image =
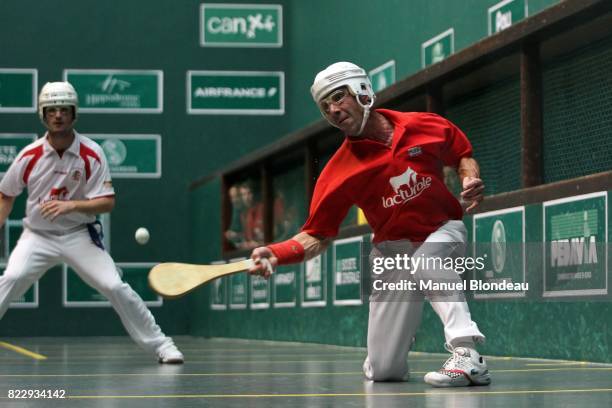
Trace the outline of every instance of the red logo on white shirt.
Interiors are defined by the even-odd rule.
[[[68,191],[66,187],[62,187],[60,188],[52,188],[50,192],[50,200],[65,200],[66,196],[68,195]]]
[[[422,177],[417,179],[418,173],[411,168],[409,166],[404,173],[390,178],[389,182],[395,193],[395,195],[388,197],[382,197],[382,203],[384,208],[390,208],[396,205],[404,203],[417,197],[425,190],[431,186],[432,177]]]

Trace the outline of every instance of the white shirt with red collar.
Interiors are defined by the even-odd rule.
[[[41,214],[40,204],[52,200],[87,200],[115,195],[107,162],[102,149],[97,143],[75,131],[75,137],[71,146],[60,155],[48,142],[47,134],[24,148],[18,155],[0,182],[0,192],[4,195],[13,197],[18,196],[27,186],[28,194],[24,226],[32,230],[49,231],[67,231],[95,220],[95,216],[79,212],[74,212],[57,217],[54,221],[45,220]]]

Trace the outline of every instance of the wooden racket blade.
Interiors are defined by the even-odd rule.
[[[253,266],[253,261],[250,259],[227,264],[215,265],[203,265],[180,263],[162,263],[153,267],[149,273],[148,278],[150,287],[158,294],[165,298],[171,299],[180,297],[217,278],[245,271]]]

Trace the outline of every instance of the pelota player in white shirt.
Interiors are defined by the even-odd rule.
[[[45,84],[40,93],[38,111],[40,118],[48,130],[44,136],[23,149],[16,158],[0,182],[0,227],[4,224],[12,209],[15,199],[27,186],[28,194],[23,233],[9,258],[7,267],[0,279],[0,319],[7,311],[10,301],[21,296],[52,266],[64,262],[71,266],[84,281],[104,295],[111,303],[132,339],[143,348],[156,354],[160,363],[183,363],[183,356],[170,337],[165,336],[142,300],[129,285],[122,281],[111,257],[102,246],[98,225],[94,224],[96,214],[110,212],[115,205],[114,192],[106,159],[100,145],[74,131],[73,126],[77,118],[78,100],[75,90],[69,82],[54,82]]]

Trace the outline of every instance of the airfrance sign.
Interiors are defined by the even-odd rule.
[[[102,113],[161,113],[163,109],[163,72],[158,70],[110,70],[94,69],[90,70],[80,69],[65,69],[64,74],[64,79],[70,82],[75,88],[79,96],[79,112]]]
[[[282,6],[269,4],[201,4],[200,11],[200,45],[208,47],[282,47]]]
[[[279,71],[187,71],[187,108],[189,114],[225,114],[252,115],[256,114],[279,115],[284,114],[284,73]]]

